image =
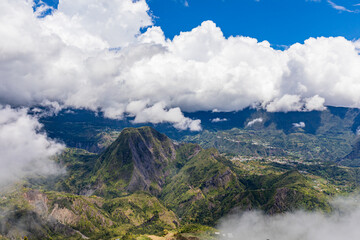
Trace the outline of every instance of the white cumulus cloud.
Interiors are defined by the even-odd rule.
[[[258,118],[254,119],[248,122],[246,126],[249,127],[253,126],[255,123],[259,123],[263,122],[263,118]]]
[[[6,107],[0,106],[0,188],[26,177],[36,176],[40,175],[45,176],[59,173],[59,169],[50,158],[54,155],[60,153],[65,146],[47,138],[46,134],[38,132],[41,130],[41,125],[36,118],[29,116],[26,109],[13,109],[8,106]]]
[[[228,119],[226,118],[213,118],[215,119],[211,119],[209,120],[213,123],[222,122],[228,121]]]
[[[306,126],[304,122],[301,122],[297,123],[293,123],[293,127],[298,128],[305,128],[305,126]]]
[[[172,40],[166,39],[161,28],[153,26],[148,6],[145,0],[102,1],[96,0],[60,1],[59,9],[54,11],[53,15],[42,18],[37,18],[29,1],[21,0],[2,0],[0,6],[0,103],[15,106],[28,106],[52,104],[58,103],[59,107],[87,108],[96,111],[101,110],[108,118],[122,118],[126,115],[134,116],[136,122],[172,122],[177,128],[201,129],[200,122],[183,116],[182,111],[207,111],[215,109],[222,111],[236,111],[255,104],[261,106],[269,111],[301,111],[324,110],[326,105],[353,107],[360,107],[360,83],[358,79],[360,71],[359,41],[349,41],[342,37],[330,38],[310,38],[303,44],[297,43],[282,51],[273,49],[267,41],[260,42],[253,38],[240,36],[226,38],[213,21],[206,21],[189,32],[182,32]],[[141,34],[139,29],[149,26],[147,30]]]
[[[184,130],[188,129],[192,131],[201,131],[201,120],[192,120],[189,118],[185,117],[178,106],[177,108],[165,109],[165,104],[161,103],[158,103],[148,108],[137,109],[138,111],[134,120],[134,123],[143,123],[147,122],[158,123],[167,122],[174,123],[174,127],[179,129]]]

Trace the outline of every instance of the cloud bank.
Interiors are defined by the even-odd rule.
[[[39,176],[46,176],[50,174],[54,174],[59,173],[59,169],[50,158],[52,156],[60,152],[64,147],[64,146],[49,139],[47,137],[44,133],[39,133],[41,126],[37,119],[29,116],[26,109],[13,109],[7,106],[7,107],[0,106],[0,187],[3,187],[21,179],[24,177]]]
[[[233,216],[223,221],[219,227],[221,234],[226,234],[219,239],[228,239],[229,234],[236,240],[245,240],[249,239],[254,240],[304,240],[322,240],[357,239],[360,234],[360,230],[358,226],[358,221],[360,217],[360,212],[359,197],[354,198],[349,198],[337,199],[334,203],[335,211],[330,214],[326,214],[318,212],[306,212],[300,211],[281,215],[269,216],[263,214],[259,212],[250,212],[246,213],[241,216]]]
[[[2,0],[0,6],[0,103],[15,106],[30,106],[56,103],[63,107],[85,108],[97,111],[103,111],[108,118],[122,118],[129,115],[135,117],[135,122],[169,122],[179,129],[201,130],[200,120],[185,118],[181,111],[213,110],[228,111],[240,110],[249,106],[259,106],[270,111],[301,111],[324,110],[326,105],[354,107],[360,107],[360,70],[359,41],[349,41],[342,37],[326,38],[310,38],[302,44],[298,43],[283,51],[273,49],[267,41],[259,42],[254,38],[239,36],[225,38],[221,30],[211,21],[206,21],[189,32],[182,32],[172,40],[166,39],[160,27],[153,26],[151,14],[145,0],[134,1],[130,0],[114,1],[82,0],[78,1],[62,0],[53,14],[42,18],[36,17],[42,12],[41,8],[33,13],[31,2],[22,0]],[[139,31],[143,27],[149,27],[143,34]]]

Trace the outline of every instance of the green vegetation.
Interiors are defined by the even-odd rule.
[[[347,155],[352,150],[352,143],[355,139],[355,135],[349,131],[341,134],[333,133],[320,134],[316,135],[298,132],[286,134],[281,130],[270,128],[262,130],[252,130],[235,128],[230,130],[213,132],[208,131],[204,131],[197,135],[193,136],[185,136],[184,141],[197,143],[206,148],[215,147],[221,152],[244,156],[263,157],[275,156],[279,157],[286,156],[308,161],[334,161]]]
[[[54,160],[66,167],[66,173],[51,179],[30,179],[24,184],[25,188],[0,196],[0,210],[4,213],[0,220],[0,234],[6,237],[14,236],[19,237],[27,236],[31,239],[79,239],[83,238],[98,239],[155,239],[152,235],[175,239],[213,239],[213,228],[223,216],[234,211],[260,209],[269,214],[276,214],[297,209],[331,211],[331,207],[328,202],[333,196],[354,191],[358,186],[360,175],[359,169],[335,165],[331,162],[317,161],[326,151],[320,151],[316,157],[308,158],[316,150],[310,150],[307,154],[299,145],[309,142],[307,147],[322,140],[311,141],[312,136],[301,133],[282,134],[276,130],[268,132],[235,129],[216,133],[207,132],[191,137],[197,141],[208,138],[209,147],[215,139],[221,139],[215,144],[222,144],[223,149],[238,149],[229,153],[221,153],[215,148],[204,149],[195,143],[175,143],[162,134],[149,127],[125,129],[109,147],[99,155],[78,149],[68,149]],[[284,150],[280,147],[279,142],[283,142],[288,147]],[[245,148],[236,148],[244,143]],[[18,226],[18,221],[23,228],[9,226]],[[232,143],[227,146],[224,142]]]

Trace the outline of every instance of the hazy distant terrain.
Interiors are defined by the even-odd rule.
[[[174,140],[197,143],[206,148],[215,147],[221,152],[253,156],[290,156],[307,160],[324,161],[336,161],[347,156],[356,144],[357,130],[360,125],[360,113],[358,109],[329,107],[324,111],[276,113],[270,113],[262,110],[248,109],[236,112],[197,112],[184,114],[189,118],[200,119],[203,130],[201,132],[181,131],[166,123],[149,125],[164,133]],[[100,152],[115,139],[121,128],[142,126],[144,124],[133,124],[132,118],[126,118],[122,120],[115,120],[107,119],[90,111],[82,110],[63,110],[58,115],[40,118],[40,122],[44,124],[44,128],[50,137],[64,141],[67,146],[72,147],[82,148],[92,152]]]

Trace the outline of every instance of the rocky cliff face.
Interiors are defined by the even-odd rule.
[[[24,203],[22,208],[7,215],[6,219],[0,218],[0,236],[4,234],[7,238],[14,239],[22,239],[23,236],[27,236],[31,239],[107,239],[114,235],[122,234],[127,231],[147,231],[157,233],[162,233],[162,229],[173,229],[180,226],[180,222],[175,213],[169,210],[155,197],[147,193],[136,193],[120,198],[106,199],[94,196],[90,197],[54,192],[50,192],[27,189],[17,198]],[[11,223],[11,227],[6,227]]]
[[[27,190],[21,194],[17,191],[14,196],[13,194],[3,198],[4,200],[1,205],[0,224],[0,235],[4,236],[7,239],[22,239],[26,236],[30,239],[51,239],[51,237],[60,237],[60,239],[80,239],[83,235],[78,231],[74,229],[65,222],[59,221],[60,219],[50,211],[51,203],[47,195],[37,190]],[[72,214],[71,219],[77,219]]]
[[[88,238],[82,233],[94,232],[111,227],[114,224],[109,218],[101,209],[98,205],[101,205],[102,200],[94,198],[90,198],[83,196],[63,195],[56,193],[46,193],[35,190],[30,190],[23,193],[24,200],[30,205],[31,212],[48,225],[50,223],[58,229],[64,228],[68,229],[65,233],[69,236],[67,237],[79,235],[86,240]],[[64,234],[62,230],[61,234]],[[79,229],[79,231],[74,229]]]

